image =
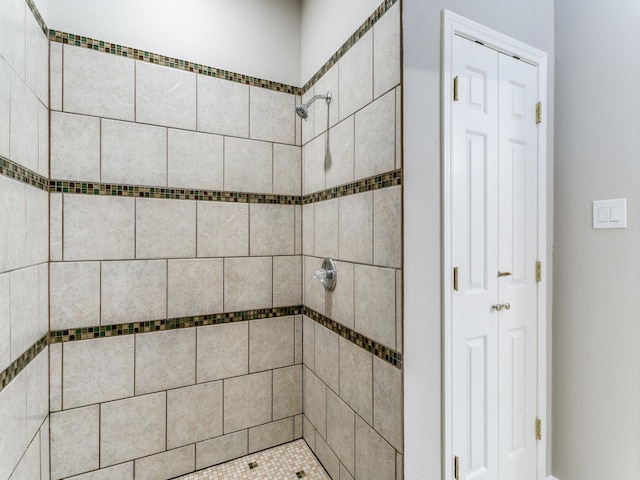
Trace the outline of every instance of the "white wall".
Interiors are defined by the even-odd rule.
[[[472,0],[438,0],[427,2],[420,0],[403,0],[403,20],[404,168],[404,248],[405,288],[404,293],[405,457],[405,480],[440,480],[442,467],[441,448],[441,367],[441,195],[440,120],[441,11],[446,8],[544,51],[548,53],[549,86],[553,85],[554,45],[553,0],[521,0],[509,2],[490,0],[479,2]],[[549,88],[547,119],[549,172],[552,172],[553,118],[553,90]],[[549,173],[549,211],[552,211],[552,180]],[[552,227],[550,214],[548,231],[550,247]],[[551,257],[544,263],[550,267]]]
[[[586,1],[556,0],[556,67],[555,260],[554,350],[554,475],[561,480],[593,480],[620,478],[640,478],[640,209],[640,48],[640,3],[636,0]],[[627,230],[595,230],[591,228],[592,200],[627,197],[628,225]]]
[[[296,86],[300,85],[300,0],[162,0],[112,0],[107,2],[98,0],[48,0],[48,26],[54,29],[116,43],[265,79]]]
[[[306,83],[336,51],[364,22],[382,2],[382,0],[302,0],[301,21],[301,84]]]

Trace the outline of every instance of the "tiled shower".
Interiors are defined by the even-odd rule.
[[[400,34],[400,2],[386,0],[304,87],[291,86],[193,63],[48,28],[30,0],[7,0],[0,16],[0,390],[0,479],[168,479],[303,437],[333,479],[402,479],[402,186]],[[325,256],[337,260],[338,284],[331,293],[312,278]],[[306,121],[295,115],[294,106],[331,90],[332,103],[315,102]]]

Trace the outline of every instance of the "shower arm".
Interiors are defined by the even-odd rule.
[[[325,99],[327,104],[327,105],[331,103],[332,95],[330,91],[326,93],[328,94],[322,95],[323,94],[314,95],[309,101],[305,103],[307,107],[310,107],[316,100],[321,99]]]

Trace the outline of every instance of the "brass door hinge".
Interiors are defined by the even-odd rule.
[[[455,480],[459,480],[459,458],[458,456],[454,456],[454,478]]]
[[[542,266],[541,261],[537,261],[536,264],[536,282],[541,282],[542,278]]]
[[[453,88],[453,99],[454,101],[458,101],[459,100],[458,85],[459,81],[459,77],[457,76],[454,77]]]
[[[458,271],[458,267],[454,267],[453,272],[453,287],[455,291],[458,291],[459,283],[459,278],[458,280],[459,275]]]
[[[536,439],[538,440],[542,440],[542,421],[538,418],[536,418]]]
[[[542,121],[542,106],[541,102],[537,102],[536,105],[535,112],[536,110],[535,116],[536,120],[536,124],[540,124]]]

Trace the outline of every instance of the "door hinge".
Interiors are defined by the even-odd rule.
[[[458,291],[458,283],[459,281],[458,277],[459,275],[458,271],[458,267],[454,267],[453,272],[453,287],[455,291]]]
[[[459,99],[458,89],[459,77],[457,76],[454,77],[453,86],[453,99],[454,101],[458,101]]]
[[[455,480],[459,480],[459,458],[458,456],[454,456],[454,478]]]
[[[538,418],[536,418],[536,439],[538,440],[542,440],[542,421]]]
[[[537,102],[536,105],[535,112],[536,110],[535,116],[536,120],[536,124],[540,124],[542,121],[542,106],[541,102]]]
[[[536,281],[537,283],[541,282],[542,278],[542,265],[541,261],[537,261],[536,264]]]

